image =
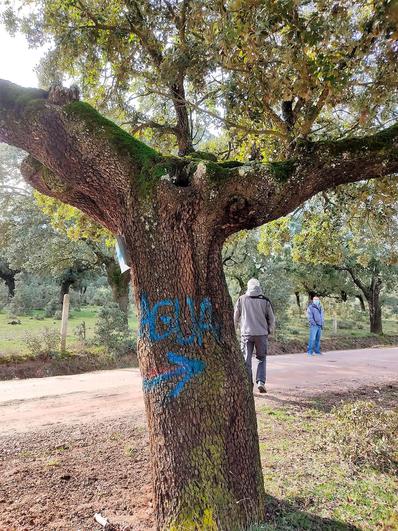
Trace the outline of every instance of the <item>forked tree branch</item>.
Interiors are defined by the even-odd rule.
[[[192,158],[164,157],[100,115],[89,105],[74,100],[65,89],[53,89],[48,92],[35,89],[25,89],[4,81],[0,81],[0,140],[24,149],[32,155],[23,164],[23,176],[39,191],[75,206],[115,233],[120,232],[133,220],[134,213],[140,206],[157,205],[162,201],[165,209],[177,209],[191,201],[195,202],[201,213],[197,218],[202,223],[204,219],[221,240],[242,228],[253,228],[289,213],[315,194],[341,184],[398,174],[398,124],[371,136],[318,143],[303,142],[298,144],[290,160],[265,164],[255,162],[243,164],[238,162],[219,163]]]

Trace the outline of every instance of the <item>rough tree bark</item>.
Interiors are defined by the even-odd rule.
[[[369,298],[367,299],[368,303],[370,320],[370,332],[377,334],[383,334],[382,325],[382,314],[380,298],[380,294],[382,286],[382,282],[381,278],[377,275],[372,278],[371,285],[369,291]]]
[[[369,313],[370,333],[381,334],[383,333],[382,324],[382,311],[380,298],[380,294],[382,287],[382,279],[380,276],[380,272],[376,268],[373,272],[370,283],[369,285],[365,285],[359,277],[355,270],[351,267],[346,267],[346,268],[356,286],[361,290],[368,304]]]
[[[292,160],[267,164],[217,163],[190,158],[164,157],[138,141],[98,114],[90,106],[74,100],[73,94],[59,88],[48,92],[21,88],[4,81],[0,83],[0,140],[18,146],[31,154],[22,166],[24,178],[41,192],[76,206],[114,233],[124,235],[131,264],[131,274],[141,326],[138,354],[143,379],[152,461],[154,496],[158,528],[176,529],[214,527],[233,530],[262,520],[265,514],[263,481],[261,471],[253,396],[238,347],[232,321],[232,306],[223,274],[221,251],[224,240],[231,234],[244,228],[253,228],[286,214],[318,192],[342,183],[391,174],[398,170],[397,142],[398,127],[393,127],[372,137],[333,142],[297,144]]]

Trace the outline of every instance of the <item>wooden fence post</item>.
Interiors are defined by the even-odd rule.
[[[69,312],[69,293],[64,295],[62,311],[61,332],[61,353],[64,353],[66,349],[66,344],[67,328]]]
[[[337,316],[335,312],[333,318],[333,330],[334,334],[337,334],[338,328],[337,320]]]

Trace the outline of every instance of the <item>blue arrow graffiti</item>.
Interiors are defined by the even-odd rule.
[[[175,369],[158,375],[149,379],[144,379],[143,384],[144,391],[147,392],[155,388],[159,385],[175,377],[182,376],[182,378],[173,389],[169,392],[168,397],[174,398],[178,396],[184,387],[186,383],[194,377],[202,373],[206,365],[202,360],[196,359],[190,359],[172,352],[168,352],[167,358],[170,363],[179,366]]]

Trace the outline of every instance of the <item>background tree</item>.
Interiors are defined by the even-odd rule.
[[[51,226],[48,219],[40,210],[32,197],[28,196],[20,199],[3,219],[1,241],[2,251],[8,263],[8,270],[23,271],[37,274],[45,278],[55,280],[59,286],[58,307],[62,307],[63,297],[69,290],[71,286],[77,286],[89,272],[98,269],[97,257],[84,242],[71,242],[67,237],[56,232]]]
[[[248,280],[253,277],[259,279],[264,295],[271,300],[279,328],[285,319],[289,303],[289,299],[293,292],[293,286],[290,278],[286,271],[285,263],[279,256],[267,257],[258,252],[259,235],[256,231],[243,231],[227,241],[223,249],[223,257],[224,269],[229,288],[233,301],[236,301],[239,296],[246,292]]]
[[[141,325],[139,360],[143,376],[152,460],[156,512],[159,528],[203,527],[204,522],[228,530],[263,520],[264,498],[252,389],[248,385],[232,322],[232,308],[223,273],[221,251],[224,240],[235,232],[259,226],[289,213],[318,192],[348,182],[391,175],[398,171],[397,146],[398,128],[394,117],[396,72],[393,4],[374,5],[363,2],[311,4],[304,2],[252,2],[250,11],[244,2],[149,1],[137,2],[67,2],[37,1],[34,15],[20,22],[9,9],[4,13],[10,27],[26,30],[32,42],[50,39],[54,44],[46,62],[51,71],[71,74],[84,88],[84,93],[97,99],[102,89],[112,115],[121,124],[134,109],[132,102],[144,89],[172,120],[173,134],[180,157],[165,156],[134,138],[78,100],[76,89],[25,90],[3,81],[0,85],[0,140],[19,146],[32,155],[23,164],[24,177],[39,191],[77,207],[114,233],[125,237]],[[252,135],[267,148],[263,164],[257,161],[220,163],[198,160],[203,154],[193,154],[192,116],[198,112],[211,117],[233,134]],[[361,100],[375,100],[375,112],[360,116]],[[353,115],[356,138],[341,115],[346,109]],[[330,119],[334,127],[319,130]],[[247,106],[239,106],[239,98],[247,100]],[[367,127],[355,127],[360,118]]]
[[[310,203],[300,216],[300,223],[295,220],[292,224],[287,217],[263,228],[259,248],[264,253],[279,251],[283,245],[290,241],[293,261],[300,264],[332,267],[340,274],[345,273],[344,281],[351,280],[351,291],[356,287],[367,302],[369,310],[370,332],[382,334],[381,304],[380,295],[384,283],[386,288],[392,288],[396,283],[398,271],[398,253],[397,238],[398,232],[396,199],[398,195],[398,184],[396,180],[374,182],[342,188],[338,192],[319,197]],[[320,292],[318,281],[314,279],[314,292]],[[316,279],[320,269],[313,271],[313,278]],[[345,295],[347,290],[343,289]]]
[[[0,276],[7,284],[11,297],[15,288],[15,275],[23,269],[42,275],[51,275],[57,279],[60,285],[59,301],[62,306],[63,295],[69,292],[70,286],[77,286],[90,271],[103,267],[112,291],[112,297],[127,317],[129,301],[129,275],[121,273],[119,265],[115,259],[115,240],[109,232],[94,223],[74,208],[37,193],[31,194],[24,183],[19,169],[24,153],[3,143],[0,147],[0,203],[1,209],[0,220],[1,232],[0,243],[4,252],[17,268],[11,270],[5,256],[0,262]],[[37,206],[44,212],[42,216]]]
[[[67,236],[71,241],[78,242],[84,242],[97,258],[98,263],[104,267],[109,285],[112,291],[112,296],[113,300],[124,314],[127,321],[129,302],[129,290],[130,278],[128,272],[122,273],[119,264],[115,258],[115,240],[109,231],[95,223],[89,218],[81,212],[74,208],[50,197],[46,197],[36,192],[35,195],[36,201],[42,210],[49,218],[53,227],[58,231]]]
[[[13,297],[15,292],[15,277],[19,271],[10,269],[7,261],[0,258],[0,277],[4,282],[7,287],[8,291],[8,297],[9,299]]]

